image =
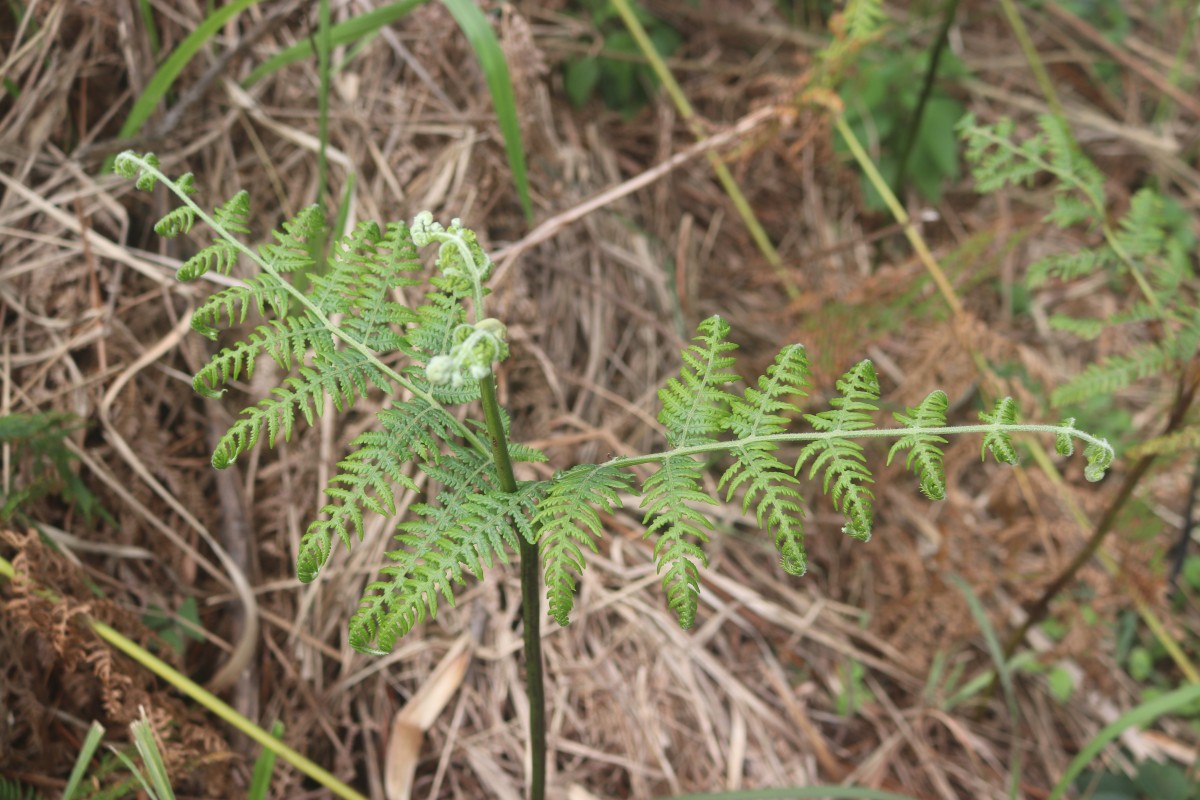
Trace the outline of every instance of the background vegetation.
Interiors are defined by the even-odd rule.
[[[150,228],[169,206],[103,169],[126,146],[157,153],[168,173],[194,172],[203,206],[248,189],[253,239],[316,200],[338,221],[408,219],[424,208],[474,227],[497,262],[493,307],[508,324],[513,354],[499,378],[515,437],[550,453],[522,478],[660,446],[654,395],[698,321],[718,312],[737,332],[748,374],[759,374],[785,341],[807,345],[816,386],[827,386],[864,355],[876,361],[887,407],[901,411],[940,385],[960,420],[1008,393],[1037,421],[1073,416],[1123,451],[1104,484],[1085,484],[1078,465],[1025,449],[1019,471],[977,462],[969,441],[947,456],[947,499],[931,507],[906,480],[878,470],[875,537],[865,546],[841,536],[842,518],[819,500],[809,521],[807,577],[786,575],[769,541],[734,503],[721,509],[694,630],[682,633],[665,603],[636,509],[603,515],[607,534],[581,581],[570,628],[546,630],[553,796],[624,798],[839,783],[919,797],[1196,797],[1200,558],[1190,550],[1196,477],[1198,133],[1196,6],[1189,1],[887,4],[875,20],[836,16],[840,2],[385,2],[16,0],[0,8],[0,421],[4,581],[0,598],[0,792],[60,794],[95,719],[122,753],[135,752],[122,733],[146,714],[180,794],[241,797],[253,783],[261,747],[186,691],[112,648],[114,630],[213,692],[264,730],[282,720],[282,742],[367,796],[511,797],[524,792],[519,588],[504,566],[380,659],[351,654],[345,623],[413,498],[363,521],[368,539],[312,586],[297,582],[293,556],[337,458],[372,419],[373,402],[218,474],[208,460],[231,415],[272,382],[257,373],[222,403],[197,397],[189,379],[209,354],[186,325],[203,294],[173,280],[174,269],[208,243],[201,235],[164,242]],[[263,792],[291,798],[325,779],[281,760]],[[100,753],[87,791],[134,787],[118,758]],[[1020,636],[1023,608],[1046,613]],[[414,711],[440,690],[445,711]]]

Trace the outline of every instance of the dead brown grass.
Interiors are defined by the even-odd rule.
[[[265,725],[283,719],[288,743],[378,798],[391,715],[427,678],[462,630],[471,630],[475,656],[460,692],[428,734],[414,797],[521,797],[524,707],[515,573],[501,568],[382,660],[347,653],[344,624],[386,546],[390,520],[373,520],[368,540],[311,587],[295,581],[291,555],[343,445],[372,421],[370,404],[218,475],[207,464],[213,436],[259,388],[220,404],[196,398],[187,378],[207,352],[185,329],[200,289],[174,283],[172,268],[193,244],[162,242],[149,229],[166,207],[98,168],[125,145],[158,152],[168,173],[196,172],[201,198],[214,203],[247,187],[260,236],[315,195],[316,74],[313,63],[295,64],[244,93],[233,82],[266,56],[308,34],[306,3],[274,0],[252,7],[183,72],[170,103],[131,144],[112,139],[156,63],[135,3],[40,0],[21,21],[0,9],[0,73],[19,93],[0,96],[1,413],[67,410],[90,422],[72,438],[81,474],[113,518],[91,525],[52,501],[26,511],[72,560],[54,557],[30,534],[6,534],[5,553],[65,599],[50,607],[19,584],[3,589],[0,765],[52,792],[62,784],[83,726],[93,717],[117,731],[143,703],[174,728],[173,766],[198,796],[224,797],[247,780],[251,749],[70,624],[82,608],[135,630],[149,604],[170,608],[195,595],[210,641],[189,648],[180,666]],[[801,84],[815,45],[782,24],[769,4],[653,4],[687,36],[679,69],[686,90],[713,134],[786,262],[803,296],[790,306],[697,153],[650,173],[695,143],[664,100],[630,118],[565,104],[558,69],[580,26],[558,3],[501,5],[498,26],[519,92],[537,214],[550,223],[532,238],[520,214],[482,79],[449,14],[435,3],[418,9],[357,54],[334,79],[330,123],[331,194],[339,197],[353,172],[351,220],[460,215],[500,257],[496,314],[510,321],[514,354],[501,379],[517,438],[548,450],[553,468],[656,447],[655,392],[695,321],[718,311],[731,321],[749,370],[763,367],[784,340],[808,343],[823,387],[864,354],[875,358],[895,403],[912,402],[939,384],[966,415],[979,377],[936,299],[918,306],[927,318],[896,320],[898,298],[923,275],[896,229],[860,212],[854,179],[835,158],[819,117],[751,114],[787,101]],[[1003,628],[1083,541],[1054,488],[1035,473],[979,466],[970,442],[949,453],[951,499],[930,507],[905,480],[881,480],[877,536],[868,546],[844,540],[826,502],[816,498],[808,543],[815,568],[803,581],[785,577],[749,518],[724,507],[696,630],[683,633],[665,607],[636,509],[619,514],[584,579],[573,625],[545,631],[553,796],[616,798],[844,781],[931,798],[1003,798],[1010,764],[1022,757],[1022,796],[1041,798],[1079,746],[1136,698],[1104,626],[1075,624],[1081,601],[1067,598],[1057,610],[1071,632],[1060,643],[1040,642],[1047,661],[1065,659],[1082,677],[1071,703],[1055,702],[1036,676],[1018,680],[1021,726],[1011,729],[998,699],[946,708],[946,688],[929,672],[936,659],[970,677],[989,667],[978,628],[946,575],[963,575]],[[1119,52],[1127,97],[1111,98],[1091,74],[1103,41],[1057,13],[1039,17],[1038,44],[1063,82],[1072,118],[1120,191],[1147,169],[1169,174],[1197,210],[1200,184],[1179,143],[1196,141],[1197,109],[1180,97],[1167,123],[1151,130],[1142,116],[1179,44],[1147,15]],[[1036,379],[1076,369],[1083,359],[1070,341],[1014,315],[1005,284],[1047,243],[1034,198],[1002,195],[983,201],[955,191],[924,227],[978,323],[969,339],[995,363],[1019,364]],[[1037,95],[1003,22],[986,3],[965,3],[955,45],[974,70],[970,102],[983,117],[1039,111]],[[151,1],[166,53],[205,15],[199,0]],[[1195,759],[1195,741],[1179,724],[1124,740],[1136,754]],[[1129,540],[1115,546],[1125,570],[1157,599],[1156,546]],[[1130,604],[1098,568],[1084,575],[1088,604],[1109,620]],[[1162,472],[1145,496],[1166,517],[1181,507],[1187,477]],[[836,713],[858,664],[869,695],[855,714]],[[272,791],[275,797],[302,797],[310,787],[281,764]],[[1105,486],[1075,492],[1085,510],[1103,506]],[[1009,387],[1032,410],[1038,398],[1015,380]],[[1151,391],[1135,400],[1152,412],[1162,404]],[[369,6],[335,2],[339,19]],[[4,450],[6,483],[18,455]]]

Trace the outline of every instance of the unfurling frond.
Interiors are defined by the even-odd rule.
[[[945,479],[942,448],[947,442],[944,436],[923,432],[927,428],[940,428],[946,425],[947,396],[942,390],[934,390],[917,407],[907,409],[906,414],[894,413],[896,420],[913,432],[900,438],[890,449],[887,461],[888,465],[899,451],[908,450],[905,467],[917,475],[922,492],[931,500],[940,500],[945,498]]]
[[[797,474],[811,458],[809,479],[824,469],[823,490],[832,497],[834,504],[847,519],[842,531],[853,538],[867,541],[871,535],[873,494],[866,486],[874,481],[866,465],[862,446],[854,438],[835,435],[810,442],[802,451],[793,470]],[[879,386],[872,362],[864,360],[846,373],[836,384],[840,395],[830,401],[831,409],[817,414],[806,414],[805,418],[817,431],[834,434],[862,430],[873,426],[871,414],[877,410]]]
[[[626,471],[603,465],[580,465],[557,475],[551,482],[532,522],[533,527],[540,530],[537,541],[543,564],[550,613],[560,625],[567,625],[573,607],[577,576],[581,575],[586,565],[580,543],[596,552],[595,541],[603,535],[603,525],[598,512],[610,514],[622,504],[618,493],[628,488],[632,478]]]

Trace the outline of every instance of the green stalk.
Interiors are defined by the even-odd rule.
[[[907,177],[908,165],[927,106],[931,96],[942,56],[948,45],[948,35],[956,15],[959,0],[947,0],[943,12],[943,20],[933,47],[916,108],[906,134],[899,161],[896,183],[898,192],[904,188]]]
[[[526,688],[529,705],[529,735],[530,767],[528,800],[544,800],[546,764],[545,703],[540,632],[540,562],[537,544],[519,536],[524,650],[526,665]],[[489,375],[480,381],[481,399],[486,424],[491,440],[493,454],[501,489],[512,494],[517,489],[493,377]]]
[[[721,185],[761,253],[777,276],[789,298],[794,300],[800,297],[800,292],[778,252],[721,156],[714,152],[710,151],[705,154]],[[697,119],[695,111],[626,0],[612,0],[612,4],[678,111],[695,137],[699,141],[707,137],[707,133]]]

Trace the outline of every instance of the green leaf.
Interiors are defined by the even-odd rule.
[[[628,489],[632,476],[624,470],[603,465],[580,465],[557,475],[546,491],[531,522],[531,528],[541,531],[536,541],[542,558],[550,613],[560,625],[568,625],[577,577],[581,575],[585,567],[585,560],[580,543],[596,553],[595,541],[603,535],[603,524],[596,509],[609,515],[622,505],[619,493]]]
[[[136,135],[162,99],[170,90],[178,76],[200,49],[234,17],[259,0],[232,0],[229,4],[213,10],[179,45],[155,72],[132,107],[116,138],[120,140],[131,139]]]
[[[585,56],[568,62],[564,72],[564,87],[568,98],[572,105],[578,108],[582,108],[590,98],[601,76],[600,60],[593,56]]]
[[[429,0],[403,0],[382,6],[373,10],[353,17],[331,27],[330,32],[330,41],[333,46],[347,45],[372,35],[409,14],[414,9],[424,4]],[[296,44],[276,53],[258,66],[242,82],[243,88],[248,88],[263,78],[290,64],[310,58],[314,53],[314,43],[312,37],[305,37],[298,40]]]
[[[1051,695],[1061,703],[1068,703],[1074,691],[1074,683],[1070,673],[1067,669],[1061,666],[1056,666],[1047,673],[1047,682]]]
[[[492,97],[494,110],[504,139],[510,169],[526,220],[533,222],[533,210],[529,190],[524,151],[513,88],[505,57],[488,18],[472,0],[442,0],[471,44],[485,76]]]

